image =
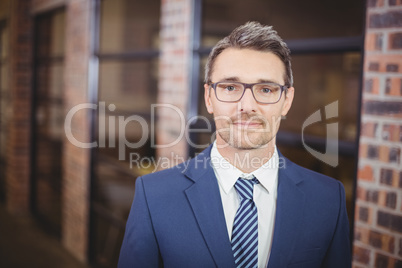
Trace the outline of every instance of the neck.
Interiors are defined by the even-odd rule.
[[[231,146],[222,140],[217,138],[217,147],[220,154],[231,164],[240,170],[245,173],[250,173],[256,170],[269,161],[273,155],[275,150],[275,137],[266,145],[259,148],[247,149],[241,149],[235,148]]]

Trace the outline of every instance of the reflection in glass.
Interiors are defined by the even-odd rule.
[[[202,34],[202,47],[211,47],[220,39],[228,34],[236,27],[248,21],[254,20],[269,25],[273,25],[283,39],[296,39],[334,37],[359,36],[363,30],[363,23],[365,0],[350,1],[346,0],[334,1],[323,1],[319,0],[297,1],[288,0],[280,1],[263,1],[259,0],[241,1],[215,0],[203,0],[203,7]]]
[[[155,156],[155,152],[151,145],[150,131],[151,105],[157,102],[157,90],[158,60],[156,56],[159,47],[160,1],[102,0],[100,8],[99,80],[98,95],[98,112],[95,119],[96,124],[95,135],[98,142],[104,142],[104,146],[96,148],[94,156],[94,178],[92,188],[92,219],[91,258],[97,267],[116,267],[120,248],[124,233],[125,223],[133,200],[135,179],[139,176],[149,173],[153,170],[152,160]],[[143,158],[150,160],[139,165],[138,161]],[[128,144],[133,145],[137,143],[142,145],[132,149]]]
[[[129,51],[146,50],[152,48],[157,49],[159,46],[159,24],[160,0],[137,1],[127,0],[102,0],[101,5],[100,47],[100,53],[120,53]]]
[[[33,209],[36,217],[48,232],[52,233],[58,237],[61,235],[61,194],[62,170],[62,142],[64,135],[63,78],[64,69],[65,21],[65,13],[63,9],[41,15],[36,18],[35,38],[36,42],[35,58],[34,113],[35,118],[34,123],[34,142],[33,146],[34,156],[33,173],[34,171],[33,190]]]
[[[350,52],[346,53],[292,55],[292,66],[295,84],[295,97],[289,113],[282,121],[277,143],[280,151],[291,160],[300,165],[335,178],[343,182],[346,192],[349,217],[352,219],[353,203],[353,186],[356,164],[356,156],[355,141],[357,134],[358,106],[360,90],[359,85],[361,65],[361,54],[357,52]],[[310,115],[318,110],[323,110],[325,106],[335,101],[339,103],[338,117],[328,121],[318,122],[305,128],[304,134],[309,137],[309,141],[315,144],[307,144],[320,152],[325,145],[327,123],[337,123],[339,131],[339,141],[341,145],[339,153],[339,163],[338,167],[332,167],[315,158],[304,148],[301,142],[301,132],[303,123]],[[213,121],[212,116],[208,114],[204,102],[203,73],[206,57],[201,58],[198,102],[199,114],[208,118]],[[215,139],[212,132],[199,134],[192,138],[198,145],[205,144],[204,148]],[[291,140],[281,138],[286,134]],[[203,149],[196,149],[195,152],[199,152]]]
[[[135,161],[144,157],[149,160],[156,155],[150,144],[151,139],[150,134],[151,105],[156,103],[157,80],[156,75],[157,59],[137,61],[102,61],[100,65],[99,80],[99,104],[104,112],[97,113],[97,141],[104,141],[106,145],[96,149],[96,158],[95,171],[96,179],[93,189],[93,202],[96,236],[92,243],[95,253],[95,261],[106,267],[115,267],[117,263],[118,251],[121,244],[125,224],[130,208],[134,192],[134,183],[136,178],[152,171],[154,167],[150,161],[141,166]],[[121,143],[142,144],[139,148],[131,148],[124,144],[120,148]],[[132,116],[138,116],[131,121],[123,122]],[[140,142],[145,138],[145,144]]]
[[[357,107],[359,93],[360,65],[361,60],[360,53],[356,52],[344,53],[297,55],[292,56],[292,64],[294,77],[295,97],[292,107],[285,119],[281,124],[281,130],[293,132],[300,136],[303,122],[312,114],[318,110],[322,109],[328,104],[338,101],[339,107],[339,136],[341,140],[353,142],[356,136],[357,116],[358,112]],[[317,136],[326,138],[326,123],[317,123],[309,126],[304,129],[304,134]]]

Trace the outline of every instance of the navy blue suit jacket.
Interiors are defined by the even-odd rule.
[[[210,162],[210,147],[195,158],[176,167],[137,178],[134,200],[127,223],[119,260],[118,268],[139,267],[206,268],[211,267],[236,268],[227,229],[217,180]],[[297,267],[315,268],[315,267],[343,268],[351,267],[348,220],[345,205],[345,193],[341,182],[298,166],[280,155],[283,161],[279,170],[277,204],[272,246],[268,268]]]

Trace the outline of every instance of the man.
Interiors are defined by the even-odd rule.
[[[214,115],[217,133],[215,142],[195,158],[186,163],[167,170],[137,178],[135,196],[127,224],[118,267],[220,267],[224,268],[233,267],[327,267],[342,268],[351,266],[349,243],[349,235],[344,188],[340,182],[298,166],[282,156],[276,149],[275,141],[281,118],[287,114],[293,101],[294,92],[289,49],[273,29],[255,22],[250,22],[237,28],[213,48],[206,65],[205,90],[205,102],[208,112]]]

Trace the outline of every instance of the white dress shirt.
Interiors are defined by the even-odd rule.
[[[239,177],[247,179],[252,179],[254,175],[260,183],[254,185],[254,190],[253,199],[257,208],[258,216],[258,268],[266,268],[268,263],[271,248],[273,233],[277,194],[279,157],[275,146],[274,154],[271,158],[267,157],[267,162],[251,173],[247,174],[244,173],[224,159],[217,149],[216,142],[214,142],[211,152],[211,160],[214,171],[218,181],[223,207],[229,238],[231,240],[234,218],[240,204],[240,200],[234,185]],[[241,158],[239,164],[249,163]]]

